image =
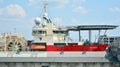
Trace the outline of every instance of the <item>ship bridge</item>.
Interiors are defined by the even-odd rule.
[[[94,30],[98,30],[99,32],[99,37],[100,35],[100,30],[111,30],[116,28],[117,27],[119,26],[115,25],[79,25],[77,26],[69,26],[67,27],[68,31],[79,31],[79,41],[81,41],[81,31],[84,30],[88,30],[89,32],[89,42],[91,42],[91,31]]]

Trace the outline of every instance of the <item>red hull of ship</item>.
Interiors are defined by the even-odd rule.
[[[46,47],[46,51],[105,51],[108,45],[107,44],[97,45],[96,45],[91,44],[86,46],[80,45],[68,45],[64,47],[59,46],[47,45]]]

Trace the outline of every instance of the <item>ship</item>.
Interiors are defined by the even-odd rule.
[[[0,35],[0,67],[120,67],[120,62],[119,64],[120,58],[120,37],[117,36],[115,37],[110,36],[106,35],[106,31],[108,30],[112,30],[118,27],[117,25],[87,25],[69,26],[59,26],[55,25],[49,17],[47,12],[46,9],[47,4],[44,4],[44,13],[42,19],[38,17],[35,20],[35,26],[33,26],[32,31],[33,40],[27,40],[21,35],[17,33],[4,33]],[[73,39],[69,37],[69,32],[71,31],[75,31],[79,32],[79,40],[78,42],[71,40]],[[91,39],[92,41],[91,34],[92,36],[92,31],[98,31],[99,36],[97,42],[92,42]],[[88,31],[89,37],[89,39],[87,40],[82,40],[81,37],[81,31]],[[100,32],[105,29],[105,33],[101,35]]]

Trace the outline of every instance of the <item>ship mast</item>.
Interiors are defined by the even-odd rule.
[[[45,20],[48,19],[47,7],[48,4],[45,0],[44,3],[44,7],[43,12],[44,10],[43,16],[44,21]]]
[[[45,0],[44,5],[44,12],[47,13],[47,6],[48,4]]]
[[[48,23],[52,23],[52,21],[48,18],[48,14],[47,7],[48,4],[45,0],[44,3],[44,8],[43,21],[45,26],[47,22]]]

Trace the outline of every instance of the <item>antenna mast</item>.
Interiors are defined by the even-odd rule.
[[[44,1],[44,12],[47,13],[47,5],[48,5],[47,1]]]
[[[48,16],[47,5],[48,5],[47,1],[42,1],[45,3],[43,5],[45,6],[43,7],[44,9],[43,17],[44,25],[46,25],[46,22],[49,22]]]

